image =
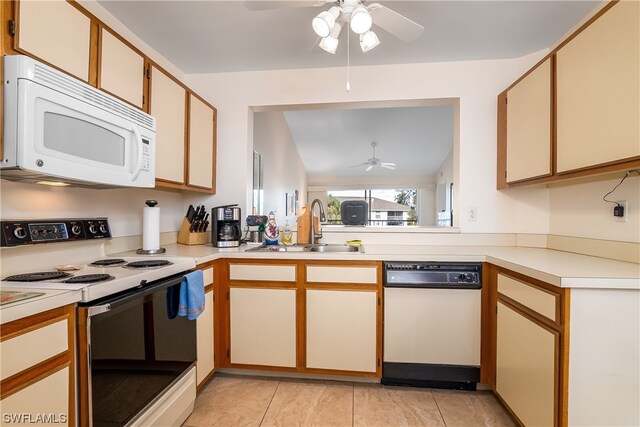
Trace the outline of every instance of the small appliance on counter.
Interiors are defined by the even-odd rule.
[[[137,254],[145,254],[147,255],[165,253],[166,249],[160,247],[160,209],[156,200],[146,200],[145,203],[147,206],[143,208],[143,247],[137,250]]]
[[[212,242],[214,247],[237,247],[241,244],[242,237],[240,220],[241,216],[241,209],[235,204],[229,205],[214,207],[211,214],[213,227],[212,232]]]
[[[248,239],[245,240],[252,243],[262,243],[264,238],[264,232],[268,218],[267,216],[263,215],[250,215],[246,217],[247,233]]]

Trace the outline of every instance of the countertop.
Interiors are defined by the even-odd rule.
[[[246,252],[251,248],[244,245],[237,248],[215,248],[211,244],[188,246],[179,244],[165,245],[167,251],[165,255],[192,257],[200,264],[222,258],[285,259],[326,260],[363,260],[396,261],[466,261],[487,262],[563,288],[620,289],[631,289],[640,290],[640,264],[631,263],[584,255],[542,248],[487,246],[367,245],[362,246],[364,252],[346,253],[269,252]],[[127,252],[113,255],[122,256],[130,256],[135,252]]]
[[[82,294],[80,290],[62,290],[40,289],[31,289],[8,287],[1,286],[0,290],[5,291],[32,292],[42,293],[42,295],[6,304],[0,306],[0,323],[5,323],[39,313],[80,301]]]

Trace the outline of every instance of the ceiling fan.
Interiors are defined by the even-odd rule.
[[[338,39],[343,26],[348,25],[353,32],[359,36],[362,51],[367,52],[380,44],[379,38],[371,28],[373,23],[396,37],[406,42],[417,38],[423,31],[424,27],[396,12],[378,3],[365,4],[367,0],[321,0],[309,1],[288,2],[260,1],[245,1],[245,6],[252,10],[261,10],[288,7],[315,7],[327,5],[331,5],[330,9],[320,12],[312,21],[312,28],[320,39],[318,46],[330,54],[335,54],[339,43]]]
[[[371,145],[373,151],[373,155],[367,161],[357,165],[351,166],[354,167],[367,166],[365,171],[367,172],[371,170],[375,167],[379,166],[387,169],[394,170],[396,169],[396,163],[383,162],[375,156],[375,147],[377,146],[377,142],[373,141]]]

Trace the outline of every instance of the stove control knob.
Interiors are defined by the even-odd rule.
[[[81,227],[78,225],[73,225],[71,228],[71,230],[72,234],[76,235],[76,236],[80,234],[81,230]]]
[[[465,274],[460,274],[458,277],[459,281],[464,282],[465,280]]]
[[[102,234],[106,234],[107,230],[105,225],[104,224],[100,224],[99,229]]]
[[[20,226],[17,226],[13,231],[14,236],[19,239],[24,239],[27,235],[27,234],[24,228]]]
[[[97,230],[95,224],[91,224],[89,227],[89,232],[92,234],[96,234]]]

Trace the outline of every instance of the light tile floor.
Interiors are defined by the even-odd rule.
[[[186,421],[183,427],[226,426],[232,427],[251,426],[313,426],[330,427],[353,426],[387,427],[405,426],[492,427],[516,427],[515,423],[490,391],[473,392],[386,386],[377,384],[236,376],[217,373],[197,397],[194,411]]]

